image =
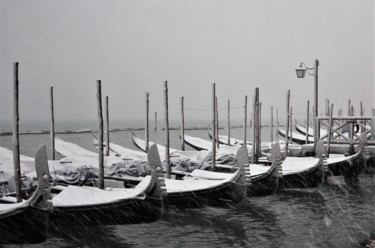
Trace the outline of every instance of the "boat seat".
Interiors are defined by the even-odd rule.
[[[17,198],[13,196],[2,196],[4,197],[0,197],[0,202],[3,203],[17,203]]]
[[[111,179],[104,179],[104,188],[124,188],[124,182],[122,181],[115,180]],[[94,178],[93,183],[95,187],[99,187],[99,179],[95,179]]]

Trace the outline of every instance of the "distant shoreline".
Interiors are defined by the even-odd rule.
[[[96,133],[99,131],[96,129],[81,129],[79,130],[65,130],[55,131],[56,134],[69,134],[88,133]],[[18,134],[23,135],[33,135],[44,134],[48,134],[51,132],[48,130],[35,130],[33,131],[22,131]],[[143,131],[146,129],[142,127],[138,127],[136,128],[116,128],[110,129],[109,133],[110,132],[119,132],[124,131],[126,132],[134,130],[135,131]],[[208,129],[208,127],[185,127],[185,130],[204,130]],[[11,136],[13,133],[10,131],[6,131],[4,132],[0,132],[0,136]],[[231,126],[231,129],[243,128],[243,125],[237,125],[235,126]],[[173,130],[178,130],[181,128],[179,127],[171,127],[168,129]],[[270,127],[270,125],[262,125],[262,127]],[[228,129],[225,127],[219,127],[219,129]],[[150,131],[155,131],[154,129],[150,129]],[[160,128],[162,129],[157,129],[160,130],[164,130],[164,128]],[[282,126],[284,125],[279,125]]]

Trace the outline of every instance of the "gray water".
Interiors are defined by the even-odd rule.
[[[228,209],[218,208],[207,208],[166,212],[160,220],[149,224],[100,226],[80,228],[70,227],[61,228],[50,233],[50,238],[42,244],[34,245],[27,245],[23,247],[361,247],[370,239],[375,239],[375,173],[370,171],[359,176],[358,181],[347,182],[341,177],[336,177],[327,184],[315,189],[302,190],[302,194],[297,195],[284,192],[279,192],[269,196],[247,198],[246,202],[233,208]],[[41,135],[21,135],[21,154],[33,156],[38,146],[44,143],[49,145],[49,134]],[[95,151],[91,141],[91,134],[62,134],[58,136],[64,140],[73,142],[87,149]],[[132,143],[130,132],[112,132],[111,137],[111,142],[136,149]],[[90,128],[96,128],[95,122],[65,122],[60,128],[75,130]],[[165,136],[162,130],[155,131],[151,130],[150,139],[165,144]],[[41,124],[31,122],[21,127],[25,130],[48,129],[48,123]],[[177,131],[170,131],[171,147],[180,148],[180,143]],[[208,139],[207,130],[186,131],[187,134]],[[1,136],[0,145],[11,148],[11,136]],[[270,141],[270,128],[263,128],[262,135],[264,141]],[[243,128],[232,129],[232,135],[237,138],[242,138]],[[137,136],[144,137],[144,131],[138,131]],[[9,130],[9,126],[2,124],[2,130]],[[247,135],[251,139],[250,128]],[[138,124],[143,125],[134,121],[134,125]],[[225,130],[220,131],[225,134]]]

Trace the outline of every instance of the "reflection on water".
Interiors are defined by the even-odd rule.
[[[27,245],[23,247],[176,247],[355,247],[365,243],[369,238],[375,239],[375,173],[370,169],[372,164],[366,164],[369,169],[368,174],[361,174],[357,180],[346,180],[341,177],[331,178],[328,182],[315,189],[307,189],[285,190],[269,196],[248,198],[247,202],[233,208],[226,209],[214,208],[207,208],[187,210],[172,210],[166,213],[160,220],[148,224],[80,227],[74,226],[55,227],[47,241],[38,245]],[[21,139],[21,153],[32,157],[38,144],[48,143],[49,135],[23,135]],[[59,135],[62,139],[76,143],[88,149],[95,151],[91,143],[90,134],[76,134],[72,135]],[[111,133],[112,142],[131,148],[136,149],[131,142],[129,132]],[[151,139],[164,143],[164,136],[161,131],[151,132]],[[172,146],[179,147],[178,131],[173,131],[171,135]],[[1,137],[1,146],[11,147],[11,137]],[[203,138],[207,137],[206,131],[199,130],[188,133]],[[242,130],[237,130],[239,138]],[[138,136],[143,137],[141,131]]]

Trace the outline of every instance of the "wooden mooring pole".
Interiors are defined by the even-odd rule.
[[[184,134],[185,134],[184,119],[184,97],[181,97],[181,142],[182,140],[181,145],[181,150],[184,151],[185,151]]]
[[[50,131],[51,149],[51,159],[54,160],[55,160],[55,133],[54,116],[54,102],[53,87],[50,87]]]
[[[16,198],[17,202],[21,202],[22,201],[21,192],[21,187],[22,183],[21,181],[20,154],[19,131],[19,86],[18,69],[19,63],[17,62],[15,63],[14,64],[14,74],[13,95],[14,111],[13,134],[12,138],[13,150],[13,154],[14,172],[14,176],[16,188]]]
[[[271,131],[270,138],[272,144],[273,142],[273,106],[271,106],[271,122],[270,126],[271,130],[269,131]]]
[[[309,111],[310,107],[309,104],[310,106],[310,101],[307,101],[307,110],[306,114],[307,112],[306,121],[306,132],[305,143],[308,144],[309,130],[309,121],[310,121],[309,119],[310,115]]]
[[[253,136],[252,155],[252,163],[258,163],[259,153],[258,155],[258,150],[259,140],[258,142],[259,134],[259,88],[255,88],[254,100],[253,109]]]
[[[331,104],[331,107],[329,113],[329,125],[328,129],[327,146],[327,151],[326,158],[329,158],[330,151],[330,147],[332,132],[333,120],[332,122],[333,110],[334,104]]]
[[[215,126],[216,126],[215,131],[216,129],[215,137],[216,135],[216,143],[218,150],[219,148],[219,125],[218,110],[218,100],[216,96],[215,101],[215,107],[216,119],[215,117],[216,121]]]
[[[155,112],[155,118],[154,129],[156,132],[157,128],[157,112]]]
[[[290,109],[290,90],[287,91],[286,104],[286,127],[285,144],[285,154],[287,157],[288,153],[289,136],[289,123],[290,117],[289,113]]]
[[[103,146],[103,123],[102,104],[102,103],[101,82],[102,81],[98,80],[97,81],[97,99],[98,119],[98,133],[99,153],[99,187],[100,189],[104,189],[104,165]]]
[[[165,158],[167,170],[167,178],[171,178],[171,173],[170,158],[169,149],[170,145],[169,132],[169,122],[168,103],[168,83],[166,80],[164,83],[164,93],[165,111],[165,123],[166,139],[166,143],[165,154],[166,160]]]
[[[216,159],[216,120],[216,92],[215,83],[213,83],[212,86],[212,129],[213,127],[212,134],[212,169],[216,168],[215,167]]]
[[[247,139],[247,95],[245,96],[244,109],[244,132],[243,145],[246,145]]]
[[[148,152],[149,148],[149,94],[147,91],[145,94],[146,107],[146,111],[145,130],[145,149],[146,153]]]
[[[110,143],[109,128],[110,130],[109,123],[109,99],[107,95],[105,98],[105,133],[106,149],[105,156],[109,156],[110,152]]]
[[[293,129],[293,125],[292,112],[292,107],[290,107],[290,138],[289,140],[291,144],[293,141],[293,131],[292,133]]]
[[[227,144],[230,145],[231,143],[230,141],[231,137],[230,122],[230,99],[228,99],[227,102],[227,129],[228,139]]]

